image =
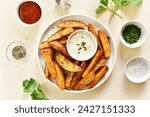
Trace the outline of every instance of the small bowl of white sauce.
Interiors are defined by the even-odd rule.
[[[69,36],[69,37],[67,41],[67,50],[71,57],[75,59],[75,60],[84,61],[88,60],[93,57],[97,50],[97,41],[93,34],[90,32],[86,30],[78,30],[74,32]]]
[[[136,83],[140,83],[144,82],[150,78],[150,63],[146,58],[139,56],[135,56],[137,57],[134,57],[128,60],[125,67],[125,73],[127,78],[132,82]]]

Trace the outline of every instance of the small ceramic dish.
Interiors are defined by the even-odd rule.
[[[30,48],[26,42],[24,41],[15,41],[11,42],[7,47],[6,50],[6,57],[10,63],[17,65],[21,65],[27,62],[28,58],[29,58],[30,52],[29,48]],[[14,56],[18,56],[21,58],[16,59],[13,55],[13,50],[15,49],[15,50],[19,52],[16,54],[19,54]],[[23,48],[25,52],[24,56],[20,54],[23,53]],[[18,48],[21,47],[21,49]]]
[[[70,56],[76,60],[83,61],[89,60],[89,59],[93,57],[96,52],[97,48],[97,43],[96,39],[92,33],[86,30],[78,30],[74,32],[69,36],[69,37],[67,41],[67,50]]]
[[[139,47],[145,42],[146,38],[146,28],[145,27],[141,22],[137,21],[130,21],[126,23],[122,26],[120,33],[120,39],[123,45],[124,45],[129,48],[135,48]],[[123,37],[123,32],[126,27],[130,25],[132,25],[136,26],[141,29],[141,35],[138,41],[132,44],[127,43]]]
[[[17,20],[23,25],[29,27],[35,26],[41,22],[43,15],[43,9],[39,2],[35,0],[23,0],[19,3],[18,4],[16,10]],[[34,10],[35,11],[33,12],[37,12],[37,8],[36,10],[34,5],[33,7],[31,10],[31,8],[27,7],[30,6],[32,6],[28,4],[29,1],[30,2],[34,4],[38,7],[40,12],[40,16],[36,22],[32,23],[30,23],[30,24],[25,22],[22,20],[20,14],[19,16],[21,5],[24,5],[26,7],[21,10],[24,10],[25,14],[24,12],[24,14],[25,16],[23,16],[24,19],[25,17],[26,15],[26,18],[27,22],[28,21],[30,20],[28,19],[27,18],[29,18],[29,15],[31,15],[30,13],[32,13],[32,19],[31,17],[32,20],[35,15],[35,17],[38,15],[36,14],[37,15],[34,14],[33,13],[32,9]],[[25,10],[28,10],[28,12],[26,11]],[[27,4],[29,5],[27,6]]]
[[[134,57],[128,60],[125,66],[125,73],[127,78],[132,82],[136,83],[140,83],[144,82],[150,78],[150,63],[146,58],[139,56],[135,56],[137,57]]]

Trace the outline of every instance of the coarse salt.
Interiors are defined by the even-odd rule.
[[[145,62],[138,59],[133,59],[135,60],[130,61],[127,66],[127,71],[128,75],[134,78],[141,78],[146,74],[148,69],[146,63]]]

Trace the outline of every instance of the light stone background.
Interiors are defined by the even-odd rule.
[[[50,99],[79,99],[83,100],[116,99],[146,99],[150,99],[150,80],[142,84],[135,84],[128,81],[125,76],[124,71],[124,67],[127,60],[131,57],[139,55],[146,57],[150,62],[150,54],[149,50],[150,46],[150,34],[149,36],[150,28],[150,17],[149,13],[150,9],[150,0],[145,0],[141,7],[136,8],[130,7],[124,8],[117,13],[121,14],[124,18],[122,20],[115,16],[113,19],[111,24],[109,26],[108,21],[110,16],[110,12],[103,13],[102,15],[98,16],[95,15],[95,9],[99,4],[99,0],[72,0],[72,8],[69,10],[63,10],[62,8],[55,4],[55,0],[38,0],[43,7],[43,18],[41,22],[38,26],[34,27],[26,27],[19,23],[16,16],[16,5],[22,0],[1,0],[0,9],[0,99],[11,99],[15,100],[19,99],[30,99],[29,95],[23,93],[22,85],[22,81],[31,77],[35,78],[39,82],[41,83],[47,95]],[[96,89],[92,91],[80,94],[74,94],[61,91],[57,89],[53,86],[44,78],[40,72],[37,62],[36,57],[36,51],[37,43],[40,37],[49,24],[61,16],[66,15],[72,13],[79,13],[84,14],[95,17],[105,24],[113,34],[115,43],[116,44],[117,54],[116,64],[112,73],[108,80],[102,85]],[[122,25],[126,22],[132,20],[138,20],[145,24],[148,34],[147,39],[141,48],[134,49],[129,49],[122,45],[119,39],[119,32]],[[9,62],[6,58],[6,48],[9,43],[17,40],[21,40],[25,41],[29,46],[30,50],[30,54],[28,59],[26,63],[22,65],[14,65]]]

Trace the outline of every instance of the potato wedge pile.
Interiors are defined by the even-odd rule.
[[[89,89],[94,87],[105,75],[109,69],[107,65],[105,64],[107,60],[110,57],[111,53],[111,48],[109,40],[107,36],[104,31],[100,30],[96,31],[95,27],[91,24],[85,24],[84,22],[75,20],[65,20],[67,21],[62,21],[58,23],[57,27],[59,30],[52,35],[46,40],[48,41],[41,42],[40,46],[39,44],[39,49],[42,56],[45,61],[45,68],[44,72],[46,77],[50,80],[55,80],[58,86],[61,90],[65,89],[70,90],[76,90]],[[72,33],[77,30],[87,30],[92,33],[95,37],[97,41],[98,47],[96,54],[89,60],[85,61],[81,61],[75,60],[68,54],[66,47],[66,43],[69,35],[72,34]]]

